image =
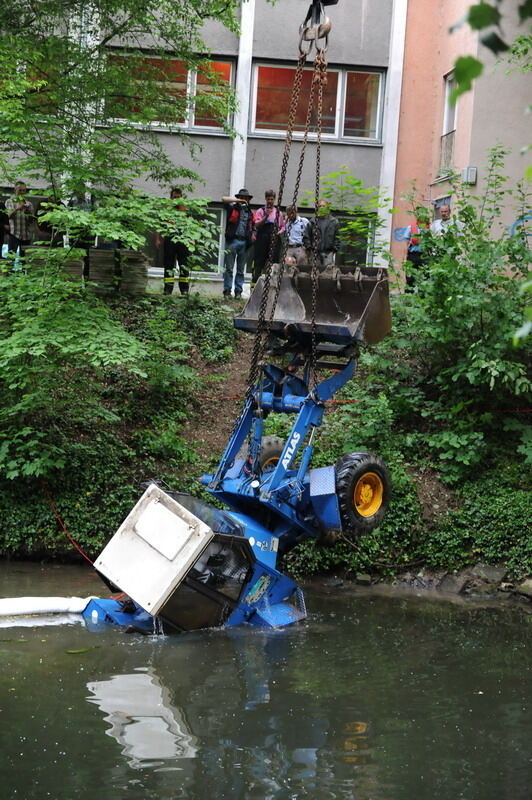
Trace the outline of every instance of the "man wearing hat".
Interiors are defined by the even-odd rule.
[[[246,251],[252,242],[253,216],[249,203],[252,196],[246,188],[242,188],[234,197],[223,197],[222,202],[226,205],[227,213],[227,222],[225,232],[224,282],[223,297],[231,297],[234,267],[236,261],[236,273],[234,277],[234,298],[239,298],[242,293],[244,281],[244,275],[246,260]]]

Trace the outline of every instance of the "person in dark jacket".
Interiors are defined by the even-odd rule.
[[[231,297],[233,285],[233,275],[236,262],[236,273],[234,277],[234,294],[235,298],[241,297],[244,283],[244,276],[247,251],[252,242],[253,220],[253,213],[248,202],[253,198],[246,188],[242,188],[234,197],[223,197],[222,202],[226,205],[227,215],[227,220],[225,232],[225,251],[223,281],[223,297]]]
[[[407,287],[405,291],[409,294],[413,292],[417,282],[424,277],[426,277],[427,270],[424,268],[427,256],[423,249],[424,241],[429,230],[429,215],[428,210],[422,207],[417,207],[415,211],[415,223],[411,225],[406,229],[407,250],[407,258],[405,266],[405,274]]]
[[[336,252],[340,249],[339,230],[340,224],[337,218],[331,215],[329,204],[325,199],[319,200],[315,217],[311,220],[311,224],[307,226],[303,236],[303,243],[308,252],[314,248],[314,237],[317,236],[317,249],[322,266],[327,266],[334,263]]]
[[[175,270],[176,260],[179,267],[179,277],[178,284],[181,295],[189,295],[189,271],[187,263],[190,253],[185,244],[179,241],[175,241],[170,235],[162,236],[158,234],[155,240],[156,247],[159,248],[162,241],[163,253],[164,283],[164,294],[173,294],[175,279]],[[173,187],[170,194],[170,199],[178,201],[182,196],[181,188]],[[177,211],[185,211],[186,207],[180,202],[177,206]]]

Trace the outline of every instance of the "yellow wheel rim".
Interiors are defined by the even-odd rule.
[[[279,460],[279,456],[272,456],[263,463],[261,468],[263,472],[272,470],[277,464]]]
[[[372,517],[381,507],[383,500],[384,485],[382,480],[376,473],[368,472],[362,475],[357,482],[354,491],[354,502],[358,513],[364,517]]]

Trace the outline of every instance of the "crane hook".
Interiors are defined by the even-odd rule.
[[[328,45],[328,35],[332,26],[329,18],[324,15],[323,4],[334,4],[338,0],[313,0],[309,8],[306,16],[303,22],[300,26],[300,35],[299,50],[301,55],[308,55],[312,49],[315,44],[317,52],[326,52]],[[322,39],[326,40],[321,48],[318,43]],[[308,47],[304,49],[303,42],[309,42]]]

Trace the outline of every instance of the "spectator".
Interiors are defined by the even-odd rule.
[[[340,223],[337,218],[331,215],[329,205],[327,200],[321,199],[318,203],[316,214],[310,225],[306,227],[303,237],[305,248],[311,251],[316,245],[321,264],[326,267],[334,263],[336,254],[340,247],[339,232]]]
[[[3,249],[6,237],[9,233],[9,218],[5,208],[5,202],[1,200],[0,205],[0,257],[3,257],[4,254]]]
[[[234,277],[234,294],[235,298],[241,297],[244,283],[244,275],[247,251],[252,242],[253,220],[253,213],[248,202],[253,198],[246,188],[242,188],[234,197],[223,197],[222,202],[227,206],[227,221],[225,233],[225,247],[223,297],[231,297],[232,292],[234,267],[236,262],[236,273]]]
[[[34,210],[33,206],[24,196],[28,190],[25,182],[19,181],[15,183],[14,192],[14,196],[8,197],[5,204],[9,222],[8,250],[15,253],[19,248],[21,257],[24,253],[24,247],[30,244],[32,228],[34,217]]]
[[[184,243],[175,240],[170,236],[161,237],[158,233],[155,241],[156,247],[160,247],[162,240],[163,248],[164,288],[164,294],[172,294],[174,288],[175,276],[175,266],[177,261],[179,268],[179,275],[178,284],[181,295],[189,295],[189,270],[187,264],[190,252]],[[173,188],[170,193],[170,199],[175,200],[179,200],[182,196],[182,191],[178,188]],[[186,207],[182,204],[177,205],[179,211],[185,211]],[[169,222],[169,227],[174,227],[173,223]]]
[[[254,284],[263,272],[267,263],[271,252],[271,260],[274,264],[279,258],[279,248],[280,242],[277,234],[283,234],[285,227],[284,216],[275,204],[276,194],[272,189],[265,191],[265,205],[257,210],[254,214],[253,219],[255,234],[254,270],[252,278]],[[274,242],[273,237],[277,237]]]
[[[464,223],[459,220],[455,219],[451,216],[451,207],[447,204],[442,204],[439,208],[440,214],[440,218],[433,221],[430,227],[431,233],[437,236],[440,236],[449,231],[460,234],[465,227]]]
[[[297,214],[297,210],[295,206],[289,206],[286,212],[286,219],[285,231],[287,247],[286,256],[294,258],[294,263],[298,265],[306,263],[307,259],[303,238],[305,231],[311,222],[308,219]],[[286,258],[284,263],[288,263]]]
[[[406,292],[413,292],[416,282],[421,276],[420,268],[426,263],[426,254],[423,249],[424,245],[423,239],[425,233],[429,232],[429,213],[427,209],[422,207],[415,208],[415,224],[409,226],[406,230],[406,237],[408,242],[407,249],[407,262],[405,266],[405,270],[407,287]]]

